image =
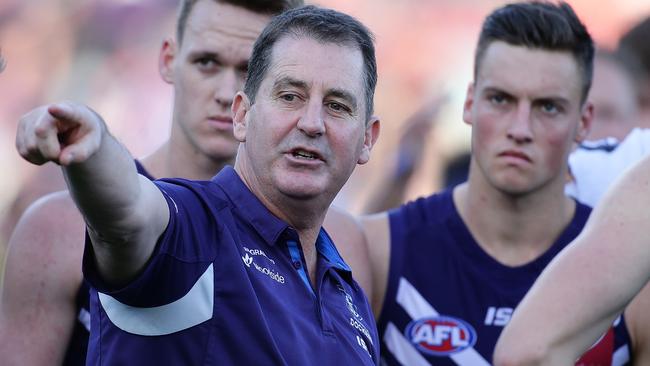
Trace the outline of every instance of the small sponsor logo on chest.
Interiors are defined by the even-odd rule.
[[[267,259],[273,264],[275,265],[275,261],[269,257],[267,255],[263,250],[259,249],[248,249],[250,248],[244,246],[243,248],[245,252],[251,255],[252,256],[261,256]]]
[[[285,284],[285,277],[279,273],[275,268],[269,268],[269,265],[275,265],[275,261],[267,256],[265,252],[260,249],[251,249],[247,247],[243,246],[245,253],[241,258],[243,262],[246,267],[254,269],[271,279],[281,284]],[[255,258],[260,259],[260,257],[265,258],[261,261],[264,263],[258,264]]]
[[[511,318],[514,309],[509,307],[494,307],[490,306],[487,310],[485,319],[484,324],[488,326],[496,326],[503,327],[508,324]]]

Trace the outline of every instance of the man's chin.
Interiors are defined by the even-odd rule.
[[[498,189],[505,194],[515,197],[527,195],[533,191],[533,187],[528,183],[516,182],[509,182],[498,185]]]
[[[321,200],[327,198],[326,191],[323,187],[319,185],[305,184],[300,184],[297,182],[292,182],[292,184],[285,185],[280,187],[280,191],[286,196],[294,200],[306,201],[315,200]]]
[[[300,189],[283,189],[282,192],[284,195],[295,200],[302,200],[306,201],[315,199],[322,196],[322,190],[310,189],[304,187]]]

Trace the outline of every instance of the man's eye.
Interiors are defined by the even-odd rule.
[[[329,103],[329,107],[333,110],[338,111],[343,111],[344,109],[344,108],[341,104],[333,102],[334,103]]]
[[[350,111],[350,107],[349,109],[346,105],[336,102],[331,102],[327,103],[327,105],[331,110],[338,113],[347,112],[349,113]]]
[[[489,100],[494,104],[500,105],[505,103],[507,102],[507,98],[503,95],[499,94],[494,95],[490,96]]]
[[[558,108],[555,104],[555,103],[550,102],[546,102],[541,105],[542,110],[546,113],[550,114],[554,114],[558,112],[559,112]]]
[[[298,102],[303,99],[298,94],[292,93],[283,93],[277,98],[280,100],[285,103],[291,104],[298,103]]]
[[[216,66],[217,64],[216,60],[209,58],[203,57],[205,58],[200,58],[195,61],[196,64],[200,66],[198,67],[205,68],[211,68]]]

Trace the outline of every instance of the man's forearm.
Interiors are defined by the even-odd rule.
[[[151,256],[157,239],[164,230],[169,214],[165,201],[160,191],[152,182],[138,174],[133,158],[123,145],[104,130],[98,150],[83,162],[63,167],[65,177],[72,195],[87,223],[94,250],[94,255],[99,272],[107,283],[120,286],[131,280],[141,269]]]
[[[89,226],[96,232],[107,238],[114,237],[119,238],[130,229],[128,217],[132,215],[137,206],[141,192],[140,180],[132,157],[125,147],[118,142],[104,129],[99,148],[93,155],[83,162],[62,167],[71,194]]]

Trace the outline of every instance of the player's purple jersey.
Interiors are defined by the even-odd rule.
[[[390,212],[391,257],[387,290],[378,324],[382,343],[382,357],[388,365],[424,366],[429,365],[465,365],[478,366],[491,364],[494,347],[501,332],[510,319],[514,309],[552,258],[578,235],[589,216],[590,208],[577,202],[573,219],[549,249],[536,259],[524,265],[513,267],[501,264],[479,246],[461,218],[453,202],[452,190],[412,202]],[[593,348],[586,364],[619,365],[626,363],[629,339],[624,321],[618,321],[616,327]]]
[[[286,223],[274,216],[250,191],[232,168],[226,167],[211,181],[199,182],[180,179],[166,179],[156,182],[167,200],[170,212],[170,220],[149,261],[139,276],[124,288],[109,288],[99,277],[92,257],[92,247],[87,243],[84,259],[84,273],[93,286],[91,298],[91,336],[87,364],[221,365],[375,365],[379,357],[377,332],[367,300],[325,231],[321,230],[315,245],[318,253],[315,288],[311,286],[297,232]]]

